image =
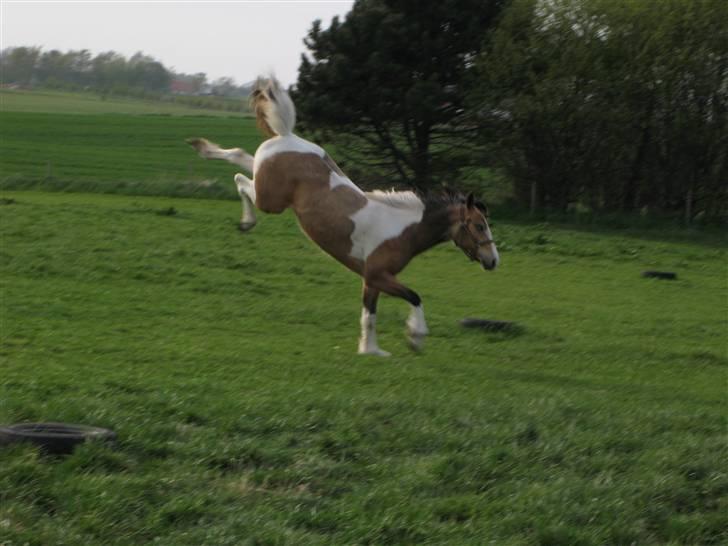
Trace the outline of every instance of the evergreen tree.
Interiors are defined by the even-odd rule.
[[[328,29],[323,29],[320,21],[315,21],[305,42],[311,54],[302,56],[298,82],[293,94],[303,126],[317,133],[317,138],[337,143],[337,154],[367,166],[367,173],[358,173],[357,179],[366,174],[373,176],[397,176],[393,181],[423,189],[439,182],[451,181],[468,156],[459,152],[473,142],[474,126],[463,104],[473,60],[502,7],[504,0],[444,0],[424,3],[413,0],[358,0],[343,22],[335,17]]]

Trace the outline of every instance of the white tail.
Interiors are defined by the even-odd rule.
[[[296,115],[294,105],[289,95],[281,86],[275,77],[266,78],[259,78],[251,95],[251,106],[255,113],[258,125],[261,130],[270,136],[278,135],[283,136],[291,134],[295,125]]]

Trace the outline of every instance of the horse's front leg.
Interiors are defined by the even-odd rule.
[[[407,335],[410,347],[414,350],[417,351],[421,350],[424,342],[424,339],[429,332],[425,319],[424,312],[421,302],[417,305],[412,305],[411,308],[410,314],[406,322],[407,330]]]
[[[395,276],[389,273],[385,272],[372,277],[368,282],[374,287],[389,295],[399,297],[406,300],[411,306],[411,312],[406,322],[408,342],[411,348],[416,351],[421,350],[426,336],[429,332],[425,319],[421,299],[418,294],[398,281]]]
[[[239,172],[234,178],[241,199],[242,207],[242,214],[239,226],[241,231],[245,232],[253,228],[257,222],[254,207],[256,196],[254,182]]]
[[[361,336],[359,342],[358,353],[380,356],[390,356],[390,353],[380,349],[377,343],[376,326],[376,315],[377,303],[380,291],[367,285],[366,280],[363,285],[363,304],[361,320]]]

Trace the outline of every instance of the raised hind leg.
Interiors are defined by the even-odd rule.
[[[254,157],[240,148],[224,149],[218,145],[203,138],[192,138],[186,140],[198,153],[202,158],[223,160],[239,166],[252,173],[254,166]],[[242,203],[242,214],[239,226],[242,231],[248,231],[256,225],[256,218],[254,209],[255,199],[255,190],[253,182],[244,175],[239,173],[234,177]]]
[[[364,281],[363,288],[363,304],[361,320],[361,336],[359,342],[358,353],[380,356],[390,356],[390,353],[380,349],[377,343],[376,332],[376,311],[378,298],[380,291],[369,286]]]
[[[253,172],[254,161],[254,157],[240,148],[224,149],[218,145],[203,138],[191,138],[186,140],[198,153],[203,158],[224,160],[239,166],[251,173]]]
[[[239,226],[241,231],[247,231],[251,229],[256,225],[257,221],[254,209],[254,205],[256,196],[255,187],[253,181],[247,178],[244,174],[237,173],[234,178],[241,199],[242,207],[242,214]]]
[[[408,342],[411,348],[416,351],[421,350],[425,338],[429,331],[426,324],[421,299],[418,294],[398,281],[395,276],[387,272],[384,272],[367,278],[367,284],[389,295],[405,299],[411,306],[411,312],[406,322]]]

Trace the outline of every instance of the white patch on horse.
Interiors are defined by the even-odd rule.
[[[362,190],[351,181],[348,177],[340,175],[333,171],[331,171],[329,179],[329,185],[332,190],[338,186],[345,186],[357,192],[358,193],[363,194]]]
[[[354,229],[351,235],[352,247],[350,255],[355,258],[364,261],[384,242],[397,237],[408,227],[421,221],[425,207],[421,200],[411,192],[378,192],[366,193],[367,201],[366,205],[352,214],[350,218],[354,223]]]
[[[276,154],[286,152],[313,153],[323,158],[325,155],[325,151],[317,145],[299,137],[293,134],[289,135],[274,137],[263,142],[258,148],[255,154],[253,169],[253,173],[255,174],[263,162]]]

